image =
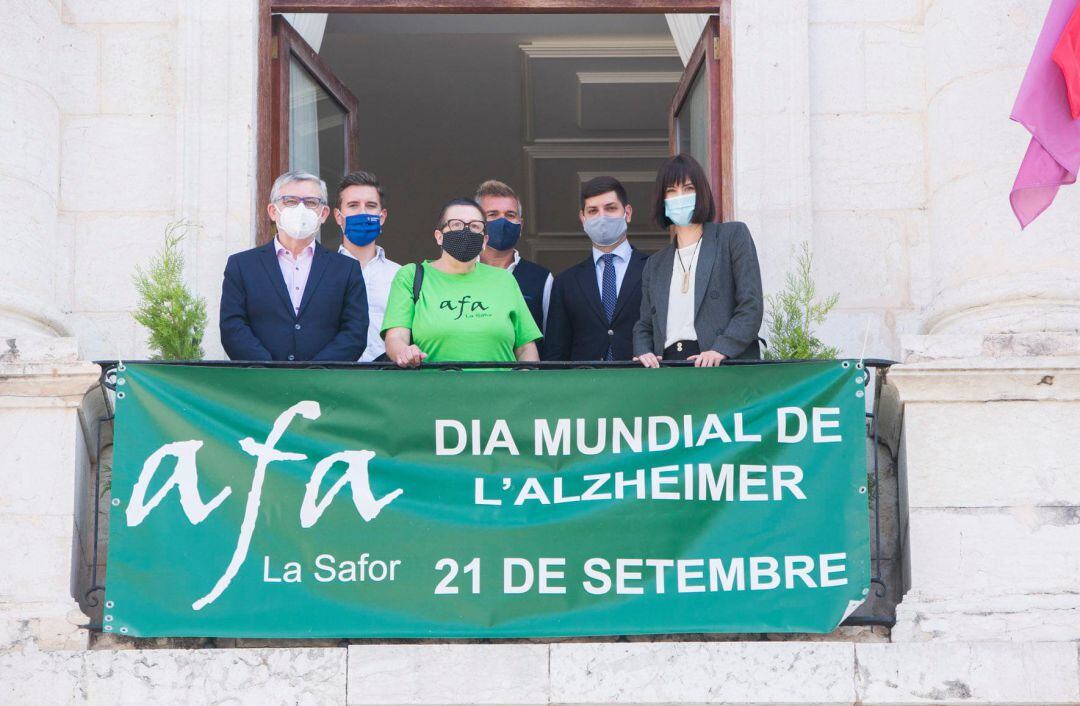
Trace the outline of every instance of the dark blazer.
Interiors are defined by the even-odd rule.
[[[326,249],[316,243],[309,275],[298,314],[295,314],[272,242],[230,256],[225,267],[220,310],[221,341],[229,358],[235,360],[357,361],[366,347],[368,320],[367,297],[361,267],[357,261]]]
[[[613,360],[630,360],[632,356],[632,343],[633,327],[640,309],[642,272],[648,256],[633,248],[618,296],[613,319],[610,325],[605,318],[596,276],[596,266],[591,253],[586,259],[556,276],[553,283],[543,350],[545,360],[602,360],[609,345],[613,347]]]
[[[742,222],[706,223],[699,250],[694,283],[695,305],[695,328],[700,349],[717,351],[729,358],[761,358],[758,336],[763,316],[762,284],[755,246],[747,226]],[[640,318],[634,328],[634,354],[639,355],[646,352],[662,355],[665,342],[669,295],[675,255],[674,245],[669,245],[649,258],[643,273]]]
[[[543,331],[545,325],[543,307],[544,299],[543,295],[547,283],[547,279],[551,274],[547,268],[522,258],[515,267],[512,273],[519,286],[521,292],[538,328]]]

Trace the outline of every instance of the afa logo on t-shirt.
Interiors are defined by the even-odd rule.
[[[474,300],[470,295],[466,295],[456,301],[450,300],[443,300],[439,306],[440,310],[448,310],[456,315],[452,320],[456,321],[462,318],[488,318],[493,315],[489,312],[489,307],[479,300]]]

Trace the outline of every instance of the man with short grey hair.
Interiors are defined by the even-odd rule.
[[[480,256],[480,263],[505,269],[514,276],[536,324],[541,330],[545,330],[553,281],[552,273],[546,268],[522,257],[516,247],[522,230],[523,220],[521,201],[511,187],[499,180],[487,180],[478,186],[475,199],[482,209],[487,223],[487,243]]]
[[[292,170],[278,177],[272,186],[267,210],[276,227],[276,236],[267,244],[230,256],[224,274],[220,312],[221,341],[229,359],[259,361],[356,361],[366,348],[368,313],[365,285],[360,265],[354,260],[323,248],[314,238],[329,214],[326,184],[316,175]]]

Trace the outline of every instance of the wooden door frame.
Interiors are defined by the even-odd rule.
[[[732,112],[730,83],[731,63],[730,0],[258,0],[258,20],[256,116],[256,240],[268,239],[270,222],[265,207],[276,166],[271,158],[274,148],[276,125],[272,124],[275,85],[273,81],[271,55],[273,13],[294,12],[343,13],[454,14],[524,14],[615,13],[721,13],[721,30],[727,28],[727,44],[718,48],[722,55],[719,60],[727,67],[726,93],[721,92],[721,117],[729,120]],[[730,189],[730,165],[721,183]],[[730,143],[721,151],[730,163]],[[720,207],[721,214],[729,215],[722,200]],[[729,129],[724,131],[726,142],[731,143]]]
[[[710,177],[718,218],[722,221],[734,220],[733,159],[733,83],[731,9],[730,0],[721,0],[719,14],[711,17],[687,64],[685,71],[673,97],[669,113],[670,152],[678,153],[679,143],[676,116],[682,108],[698,75],[703,72],[708,94],[717,96],[720,100],[710,101],[707,121],[710,129],[710,163],[703,166]]]
[[[278,43],[271,50],[271,83],[272,87],[270,119],[272,138],[270,148],[270,164],[273,171],[280,173],[288,169],[289,162],[291,130],[288,121],[281,118],[288,115],[288,104],[291,86],[288,69],[292,54],[297,57],[304,68],[329,96],[335,100],[345,112],[344,130],[347,136],[348,146],[345,161],[347,171],[359,169],[358,126],[357,116],[360,102],[333,73],[321,58],[284,18],[272,19],[272,23],[279,26],[273,30]],[[275,54],[279,57],[287,57],[289,61],[272,62]]]

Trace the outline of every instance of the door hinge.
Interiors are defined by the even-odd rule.
[[[279,48],[279,40],[276,36],[271,38],[270,49],[270,56],[272,60],[276,60],[278,58]]]
[[[720,39],[721,38],[717,37],[713,39],[713,58],[716,62],[722,60],[722,44]]]

